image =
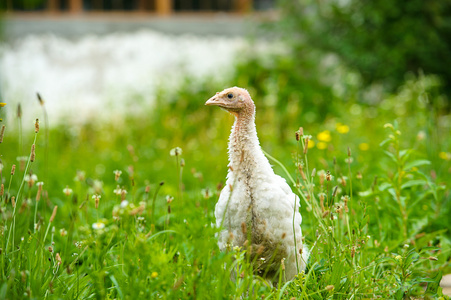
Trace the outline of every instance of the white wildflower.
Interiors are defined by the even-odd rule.
[[[170,156],[180,156],[182,153],[182,149],[180,147],[176,147],[170,150]]]
[[[98,180],[94,180],[93,185],[94,192],[98,193],[99,195],[102,192],[103,182]]]
[[[113,172],[115,176],[115,181],[119,181],[118,180],[122,173],[122,171],[118,170],[114,170]]]
[[[80,182],[85,180],[86,176],[85,177],[85,172],[83,171],[77,170],[76,175],[74,179],[74,181],[80,181]]]
[[[209,199],[212,195],[212,194],[208,188],[204,189],[202,189],[201,192],[203,196],[205,199]]]
[[[67,196],[71,195],[73,192],[73,190],[68,187],[70,186],[65,186],[67,187],[63,189],[63,193]]]
[[[166,198],[167,203],[171,203],[174,199],[175,198],[169,195],[167,195]]]
[[[113,190],[114,194],[119,196],[120,194],[121,196],[122,190],[118,184],[115,190]]]
[[[92,224],[92,228],[95,230],[100,230],[105,228],[105,224],[101,222],[97,222]]]

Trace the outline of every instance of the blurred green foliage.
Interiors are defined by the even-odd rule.
[[[371,1],[321,1],[303,0],[299,1],[279,0],[282,13],[280,25],[286,39],[300,56],[305,47],[311,47],[329,53],[337,54],[348,67],[360,73],[365,84],[376,82],[381,82],[393,90],[403,82],[406,72],[417,74],[422,71],[440,76],[449,95],[451,90],[451,58],[449,54],[451,50],[451,2],[438,0],[428,1],[415,0],[411,1],[387,1],[383,0]]]

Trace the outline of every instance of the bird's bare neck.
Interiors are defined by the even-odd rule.
[[[229,140],[229,156],[230,164],[235,171],[238,171],[240,169],[240,165],[245,161],[249,163],[254,160],[259,151],[260,147],[259,142],[256,131],[254,114],[252,114],[243,116],[237,115],[232,130]]]

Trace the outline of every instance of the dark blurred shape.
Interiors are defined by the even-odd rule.
[[[0,2],[0,9],[11,11],[50,11],[54,12],[63,11],[68,11],[72,13],[80,13],[86,11],[149,11],[153,11],[161,15],[166,15],[173,12],[186,11],[204,11],[239,12],[243,13],[249,11],[253,8],[259,10],[263,10],[273,8],[275,0],[6,0]]]
[[[337,54],[348,66],[360,72],[366,85],[375,82],[382,82],[389,88],[393,89],[397,87],[404,81],[406,72],[433,74],[439,75],[448,94],[451,94],[451,11],[451,1],[433,0],[428,1],[418,0],[407,1],[401,0],[388,1],[384,0],[363,1],[357,0],[338,1],[288,0],[281,0],[283,31],[288,39],[299,49],[303,49],[306,45]]]

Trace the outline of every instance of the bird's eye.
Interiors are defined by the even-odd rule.
[[[230,93],[226,96],[230,99],[234,98],[233,97],[233,95],[234,94]]]

